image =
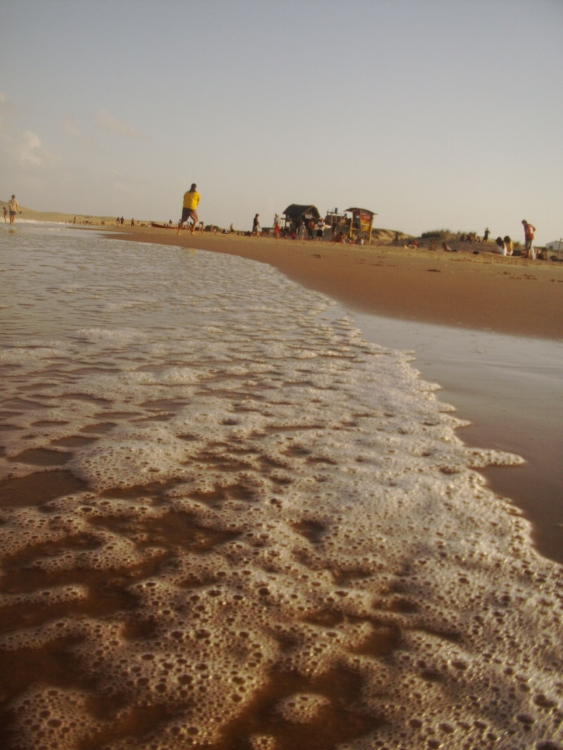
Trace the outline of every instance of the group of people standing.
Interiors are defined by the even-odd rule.
[[[313,219],[306,223],[303,220],[299,223],[293,222],[283,230],[283,235],[293,239],[299,239],[304,240],[307,238],[312,241],[321,241],[326,227],[325,221],[320,217],[317,222]],[[279,214],[276,213],[274,218],[273,227],[274,237],[278,240],[282,233],[281,220]],[[258,213],[254,215],[251,236],[258,237],[262,232]]]

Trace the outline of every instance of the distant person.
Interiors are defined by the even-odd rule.
[[[398,246],[399,242],[399,238],[400,236],[398,231],[395,232],[394,240],[393,242],[395,246]]]
[[[4,223],[7,223],[8,215],[8,211],[6,205],[5,207],[4,205],[3,210]]]
[[[131,226],[135,227],[133,226],[135,226],[135,221],[133,217],[131,221]]]
[[[230,233],[234,233],[235,229],[234,231],[234,225],[232,222],[229,229]]]
[[[299,225],[297,237],[303,241],[305,238],[306,230],[306,226],[304,221],[301,221]]]
[[[192,220],[191,233],[194,234],[198,221],[197,207],[200,200],[200,195],[197,191],[197,186],[194,182],[188,191],[184,194],[183,202],[182,215],[178,225],[177,234],[179,235],[185,223],[189,223],[190,218]]]
[[[509,236],[505,236],[504,238],[504,242],[508,256],[512,256],[514,251],[514,244],[510,237]]]
[[[251,236],[255,236],[257,237],[260,231],[259,214],[257,213],[254,217],[253,221],[253,225],[252,229]]]
[[[318,242],[322,241],[323,236],[325,227],[325,223],[323,219],[321,218],[320,218],[317,223],[316,236],[316,241]]]
[[[532,259],[536,259],[535,251],[533,247],[533,242],[535,235],[536,228],[532,225],[526,220],[522,220],[522,224],[524,228],[525,237],[525,241],[524,256]]]
[[[275,239],[279,239],[281,230],[281,227],[279,221],[274,225],[274,233]]]
[[[506,246],[502,237],[497,237],[495,241],[494,247],[492,251],[493,253],[503,255],[501,256],[506,256],[507,254]]]
[[[487,242],[488,238],[490,234],[490,229],[488,228],[486,228],[484,232],[483,238],[483,242]]]
[[[307,227],[307,229],[310,242],[311,241],[313,241],[314,237],[315,227],[315,223],[314,219],[312,219],[308,222]]]
[[[13,224],[15,220],[16,212],[17,212],[21,215],[22,211],[16,199],[15,195],[11,195],[11,199],[8,203],[9,219],[9,224]]]

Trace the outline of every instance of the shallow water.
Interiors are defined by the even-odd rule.
[[[0,235],[0,273],[5,291],[0,312],[2,448],[0,463],[1,598],[0,647],[5,668],[0,674],[5,746],[17,748],[298,748],[542,748],[541,742],[561,740],[563,713],[561,622],[563,595],[560,566],[539,556],[530,542],[528,521],[489,489],[477,470],[488,465],[518,467],[518,456],[465,446],[455,432],[460,423],[411,366],[408,355],[365,341],[350,319],[326,298],[298,287],[270,267],[230,256],[25,229]]]
[[[412,351],[417,359],[414,364],[424,378],[440,383],[442,389],[438,397],[456,404],[456,416],[472,421],[458,435],[470,445],[484,445],[514,452],[526,459],[526,463],[517,470],[494,467],[482,470],[493,490],[508,497],[520,507],[534,526],[533,536],[539,552],[563,564],[563,342],[528,338],[357,314],[355,320],[366,339],[380,344]]]

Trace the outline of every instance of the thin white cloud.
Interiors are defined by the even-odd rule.
[[[44,147],[39,136],[31,130],[23,130],[17,127],[17,109],[4,92],[0,92],[0,151],[8,164],[13,164],[22,169],[51,167],[57,165],[61,159]]]
[[[16,146],[17,150],[17,154],[20,160],[25,163],[26,162],[33,165],[41,165],[43,161],[41,155],[41,142],[38,136],[30,130],[21,132]]]
[[[148,136],[138,131],[132,126],[119,120],[102,108],[98,112],[96,116],[96,121],[99,127],[115,135],[126,138],[136,140],[148,141]]]

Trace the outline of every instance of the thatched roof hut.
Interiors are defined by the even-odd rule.
[[[286,224],[293,222],[297,227],[302,221],[306,224],[312,219],[316,221],[320,220],[320,214],[317,208],[313,205],[292,204],[285,209],[284,214]]]

